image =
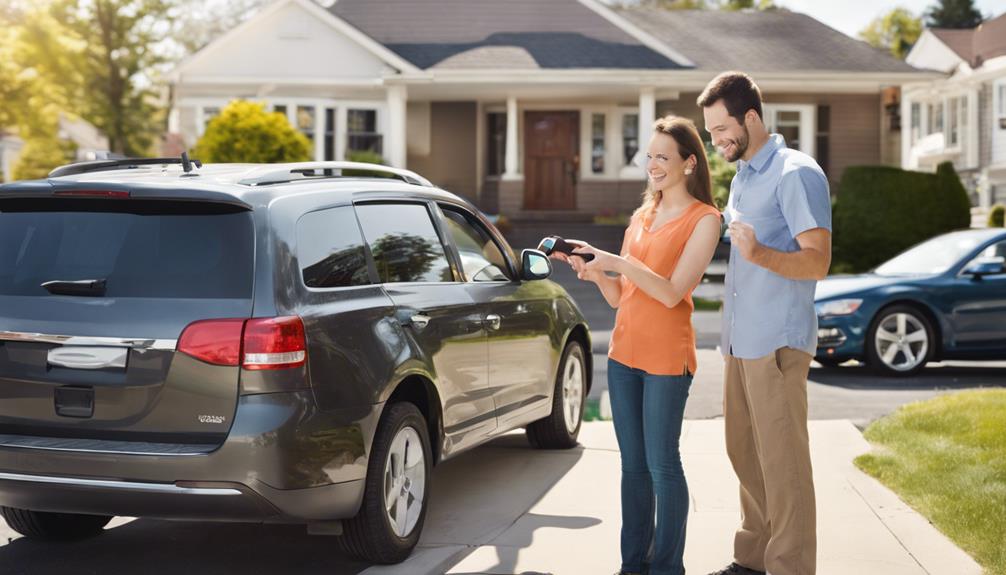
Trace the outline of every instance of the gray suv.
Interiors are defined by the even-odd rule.
[[[415,173],[381,166],[333,162],[273,165],[196,165],[183,160],[115,160],[64,166],[44,180],[0,185],[0,512],[11,528],[31,538],[74,539],[100,533],[112,516],[307,524],[309,532],[336,534],[343,550],[375,563],[400,562],[414,549],[423,526],[434,464],[522,426],[534,447],[560,450],[576,445],[584,401],[591,384],[590,334],[583,316],[563,288],[548,279],[552,267],[543,253],[525,249],[518,259],[496,229],[469,202],[437,188]]]

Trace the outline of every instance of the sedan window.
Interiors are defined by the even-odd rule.
[[[964,232],[946,234],[926,241],[913,247],[876,268],[875,273],[883,276],[940,274],[945,272],[978,246],[984,239]]]
[[[462,265],[466,277],[470,281],[478,282],[483,281],[510,281],[505,271],[507,267],[506,261],[502,252],[486,231],[463,214],[452,209],[444,208],[444,213],[447,223],[447,228],[458,249]]]
[[[426,206],[422,204],[365,204],[357,206],[357,212],[364,235],[370,247],[380,279],[384,283],[407,282],[454,282],[454,276],[446,258],[445,251],[433,224]]]

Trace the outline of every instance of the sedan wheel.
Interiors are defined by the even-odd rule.
[[[551,414],[543,419],[534,422],[527,426],[526,433],[529,441],[533,447],[544,449],[568,449],[577,445],[577,439],[581,424],[586,391],[586,364],[583,345],[576,341],[570,341],[563,352],[556,377]]]
[[[918,310],[907,306],[895,306],[882,311],[874,322],[868,340],[868,357],[870,366],[887,375],[907,375],[915,373],[923,368],[932,355],[934,331],[929,322]]]

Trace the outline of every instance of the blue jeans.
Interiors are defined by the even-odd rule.
[[[685,406],[692,380],[692,375],[676,376],[653,375],[639,369],[631,368],[608,358],[608,385],[615,430],[620,451],[622,475],[621,486],[622,520],[621,539],[622,571],[641,573],[650,553],[649,570],[650,575],[680,575],[684,574],[683,557],[689,501],[689,493],[680,458],[679,443]]]

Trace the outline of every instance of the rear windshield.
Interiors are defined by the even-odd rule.
[[[45,297],[51,295],[41,284],[54,281],[105,280],[105,297],[201,298],[212,299],[251,298],[254,236],[251,213],[231,207],[187,202],[167,202],[139,200],[48,200],[40,201],[0,201],[0,295]]]

